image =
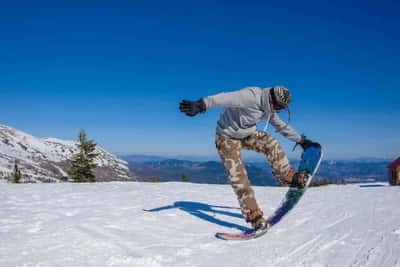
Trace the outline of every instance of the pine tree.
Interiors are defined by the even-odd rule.
[[[151,177],[147,179],[148,182],[157,183],[161,181],[159,177]]]
[[[22,175],[20,170],[18,166],[16,160],[14,163],[14,171],[11,176],[11,181],[14,183],[20,183],[20,182]]]
[[[72,157],[69,161],[71,164],[71,168],[67,172],[70,177],[76,182],[95,182],[96,178],[94,173],[94,169],[98,166],[95,162],[96,157],[100,154],[95,152],[96,148],[96,143],[92,140],[87,140],[86,134],[84,130],[81,130],[79,134],[79,143],[78,148],[79,146],[80,151]]]
[[[190,180],[188,176],[184,173],[182,173],[182,177],[180,178],[182,178],[182,182],[190,182]]]

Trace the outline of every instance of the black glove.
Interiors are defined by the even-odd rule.
[[[206,106],[203,100],[204,99],[200,99],[197,101],[182,100],[179,107],[180,111],[184,113],[188,116],[192,116],[191,117],[196,115],[199,113],[204,113],[206,110]]]
[[[303,149],[304,150],[305,150],[310,147],[317,147],[321,148],[321,145],[319,143],[315,142],[312,141],[308,139],[307,139],[303,134],[302,139],[298,144],[300,144],[300,145]]]

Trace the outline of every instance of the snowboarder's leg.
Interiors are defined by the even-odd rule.
[[[247,215],[260,210],[255,198],[255,194],[250,184],[245,167],[242,160],[241,153],[242,145],[242,141],[237,139],[233,139],[217,134],[216,137],[216,146],[218,153],[222,160],[230,180],[230,184],[231,184],[238,198],[241,209],[243,215],[247,218]]]
[[[259,209],[247,213],[245,217],[247,222],[251,223],[253,229],[256,230],[260,229],[265,227],[267,223],[266,219],[263,216],[263,211]]]
[[[273,137],[265,132],[258,131],[253,134],[243,139],[243,148],[256,151],[257,152],[265,154],[269,163],[271,166],[273,175],[278,178],[282,181],[287,181],[287,176],[291,173],[292,169],[289,161],[281,146],[278,141]]]

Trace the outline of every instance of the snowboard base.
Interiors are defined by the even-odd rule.
[[[248,240],[257,238],[262,236],[267,233],[271,226],[269,225],[268,225],[264,228],[260,229],[256,231],[252,230],[244,231],[246,232],[230,233],[223,233],[219,232],[215,234],[215,237],[224,240]]]

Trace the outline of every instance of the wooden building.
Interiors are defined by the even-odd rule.
[[[400,157],[388,165],[388,172],[389,184],[392,185],[400,185]]]

